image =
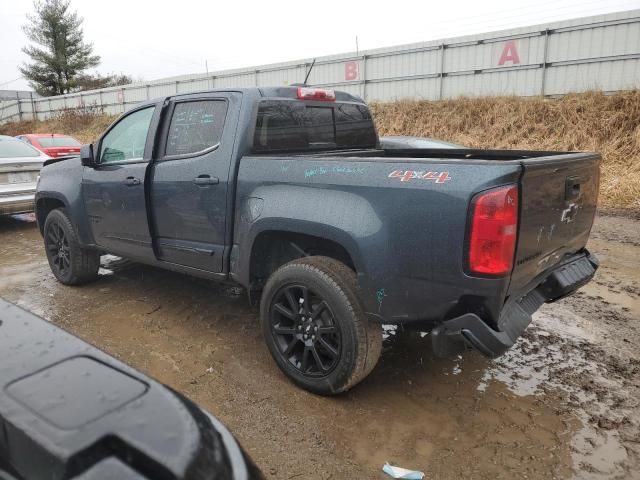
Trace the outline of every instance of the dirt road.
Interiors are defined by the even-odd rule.
[[[385,461],[426,472],[427,478],[452,479],[462,478],[640,478],[640,354],[637,347],[640,327],[640,221],[609,215],[599,215],[589,246],[603,262],[595,280],[577,295],[541,309],[524,338],[505,357],[493,362],[473,353],[451,360],[433,359],[428,335],[388,329],[382,361],[367,380],[346,395],[326,399],[306,393],[290,384],[272,362],[258,329],[257,312],[236,289],[104,257],[100,281],[74,289],[57,284],[49,270],[35,223],[28,217],[0,219],[0,295],[46,318],[182,392],[219,417],[234,432],[268,478],[305,479],[385,478],[380,469]]]

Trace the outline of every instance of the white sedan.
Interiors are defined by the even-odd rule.
[[[34,210],[34,198],[38,176],[44,162],[50,157],[24,142],[13,137],[0,135],[0,215],[6,215],[30,212]]]

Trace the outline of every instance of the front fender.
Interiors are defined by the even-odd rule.
[[[40,171],[40,178],[35,196],[37,219],[42,230],[44,219],[41,213],[46,204],[42,201],[52,200],[63,204],[71,221],[75,227],[81,244],[90,245],[94,244],[82,198],[82,166],[78,157],[47,165]]]

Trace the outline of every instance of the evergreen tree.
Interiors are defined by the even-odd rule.
[[[76,86],[76,79],[83,71],[100,64],[100,57],[93,54],[93,45],[83,41],[83,32],[81,27],[83,20],[75,11],[70,11],[70,0],[45,0],[34,2],[35,14],[27,16],[29,23],[23,27],[24,31],[29,39],[36,44],[24,47],[22,51],[31,57],[32,63],[23,65],[20,69],[23,76],[28,79],[30,84],[40,95],[49,96],[67,93],[73,90]]]

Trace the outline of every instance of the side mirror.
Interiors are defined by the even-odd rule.
[[[92,168],[96,166],[96,162],[94,157],[93,148],[93,144],[85,144],[81,146],[80,153],[81,162],[83,166],[92,167]]]

